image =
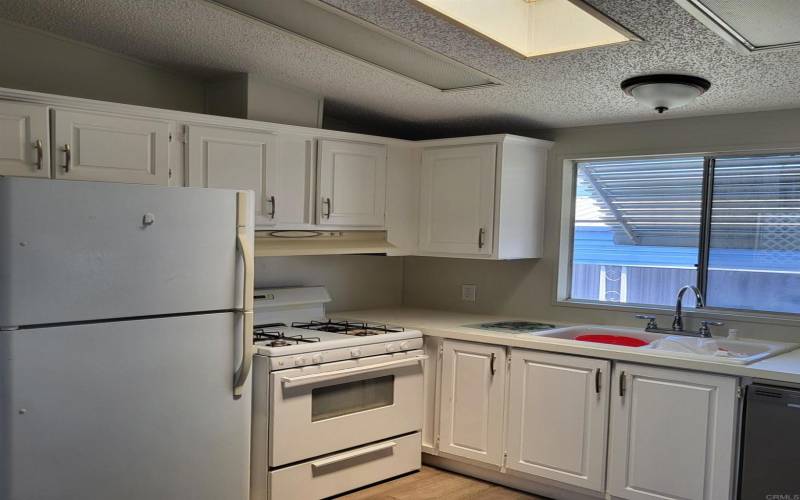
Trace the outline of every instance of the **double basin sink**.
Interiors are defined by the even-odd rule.
[[[630,348],[678,357],[700,359],[723,363],[746,365],[797,348],[798,344],[770,341],[720,338],[703,338],[691,336],[654,333],[636,329],[610,328],[588,326],[562,328],[541,332],[535,335],[541,337],[616,345],[624,345]]]
[[[533,327],[527,328],[524,321],[516,322],[506,322],[467,326],[485,330],[505,332],[515,334],[523,333],[542,338],[591,343],[596,346],[603,345],[627,348],[669,357],[696,359],[729,364],[745,365],[796,349],[800,344],[751,339],[705,338],[690,336],[648,332],[641,329],[604,327],[591,325],[568,327],[530,323]]]

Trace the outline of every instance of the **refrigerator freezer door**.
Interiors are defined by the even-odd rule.
[[[238,360],[235,354],[235,312],[0,332],[0,498],[12,500],[84,500],[88,499],[153,500],[195,499],[200,500],[245,500],[248,495],[251,403],[250,384],[245,385],[241,398],[234,398],[230,383]]]
[[[237,253],[237,196],[235,191],[194,188],[177,188],[90,182],[0,178],[0,327],[53,324],[115,318],[126,318],[179,313],[242,309],[241,259]]]

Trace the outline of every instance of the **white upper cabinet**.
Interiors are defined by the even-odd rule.
[[[4,101],[0,101],[0,175],[38,177],[50,177],[50,163],[47,107],[42,105]]]
[[[342,226],[380,228],[385,227],[386,183],[386,146],[380,145],[330,140],[319,140],[318,174],[318,196],[317,223],[324,226]]]
[[[507,467],[513,470],[597,491],[603,491],[605,482],[606,432],[609,394],[610,362],[603,360],[517,349],[512,349],[507,446]]]
[[[420,250],[424,252],[490,256],[492,251],[494,212],[496,145],[491,144],[425,149],[422,156],[420,207]]]
[[[55,178],[64,179],[167,185],[169,178],[169,153],[170,121],[63,109],[53,109],[53,153]]]
[[[275,194],[267,195],[270,178],[274,176],[273,167],[274,139],[271,134],[260,132],[229,128],[189,125],[186,130],[187,140],[188,185],[192,187],[201,187],[252,190],[255,192],[255,225],[272,225],[278,208]]]
[[[440,438],[439,451],[497,466],[501,465],[503,457],[502,439],[506,373],[505,347],[445,339],[443,343],[441,378]]]
[[[275,156],[273,174],[268,178],[267,191],[267,197],[272,200],[275,215],[274,219],[275,224],[288,227],[313,224],[314,193],[312,188],[314,184],[314,140],[308,137],[278,133],[275,139]]]
[[[493,259],[539,258],[542,254],[547,151],[553,143],[527,138],[504,135],[430,141],[423,141],[419,215],[419,255]]]
[[[611,401],[611,415],[608,481],[608,492],[617,497],[635,500],[663,499],[726,500],[732,498],[736,409],[736,378],[716,375],[628,364],[615,365]]]

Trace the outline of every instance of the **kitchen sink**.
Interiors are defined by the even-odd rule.
[[[778,354],[796,349],[800,344],[752,339],[702,338],[689,336],[664,334],[647,332],[641,329],[611,328],[591,326],[579,326],[558,329],[537,334],[538,337],[542,337],[575,341],[590,341],[649,352],[672,357],[699,359],[729,364],[748,364],[774,356]],[[647,343],[636,347],[629,347],[619,343],[623,338],[625,342],[638,341]]]

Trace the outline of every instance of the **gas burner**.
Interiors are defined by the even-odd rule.
[[[374,324],[363,322],[337,321],[328,320],[327,322],[318,321],[302,322],[296,322],[292,323],[292,327],[317,331],[337,333],[354,336],[369,336],[390,333],[401,332],[405,329],[398,327],[390,327],[384,324]]]
[[[261,325],[254,326],[253,336],[254,342],[264,342],[264,345],[270,347],[280,347],[305,343],[321,342],[320,337],[309,337],[301,335],[287,336],[282,331],[274,330],[267,330],[267,328],[284,327],[287,325],[280,323],[275,324]]]

